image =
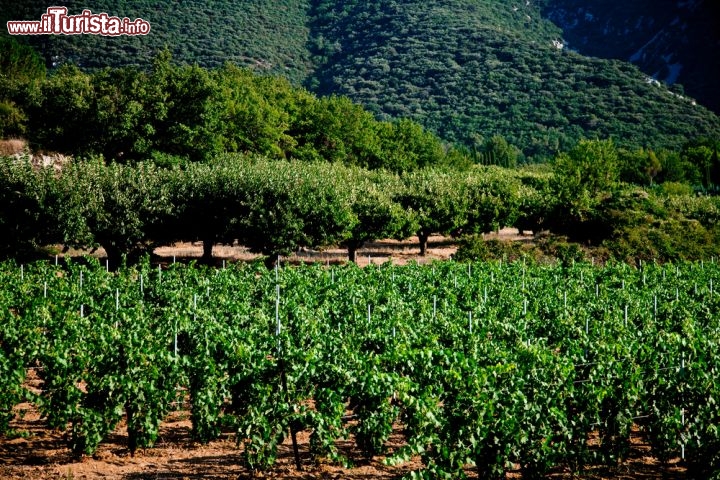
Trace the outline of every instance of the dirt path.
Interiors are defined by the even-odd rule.
[[[413,261],[419,264],[426,264],[436,260],[448,260],[457,250],[457,239],[440,235],[434,235],[429,238],[427,256],[420,256],[417,238],[413,237],[403,240],[380,240],[366,243],[358,252],[357,265],[380,264],[390,261],[394,264],[403,265]],[[294,264],[319,262],[325,264],[340,264],[348,261],[347,250],[343,248],[332,247],[319,250],[304,249],[282,258],[282,262],[289,262]],[[181,242],[173,245],[159,247],[154,250],[154,261],[165,263],[198,259],[202,258],[202,243]],[[213,254],[216,264],[221,265],[224,259],[226,262],[243,261],[252,261],[260,256],[240,245],[214,245]],[[532,235],[523,235],[513,228],[505,228],[498,232],[484,235],[485,240],[496,239],[507,241],[518,241],[529,242],[533,239]],[[76,257],[86,255],[101,259],[106,257],[105,251],[101,248],[93,251],[71,249],[59,256]],[[62,245],[56,246],[59,251]]]
[[[414,238],[401,241],[391,240],[385,240],[369,242],[358,251],[357,264],[364,267],[369,264],[379,264],[391,261],[395,264],[405,264],[412,261],[422,264],[437,260],[448,260],[457,249],[453,239],[440,236],[434,236],[429,239],[428,252],[425,257],[420,257],[417,242]],[[310,263],[316,262],[334,264],[344,263],[348,261],[348,254],[346,249],[333,247],[321,250],[304,249],[286,257],[282,257],[283,262],[288,261],[295,264],[303,262]],[[202,243],[179,243],[172,246],[156,248],[154,252],[162,261],[170,262],[174,259],[199,259],[202,255]],[[228,261],[250,261],[259,257],[242,246],[216,245],[213,250],[213,254],[217,262]],[[105,254],[101,250],[97,254]]]

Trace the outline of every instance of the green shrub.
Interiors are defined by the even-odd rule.
[[[689,184],[677,182],[666,182],[657,186],[655,192],[663,196],[679,196],[694,195],[694,189]]]
[[[480,235],[469,235],[461,238],[458,243],[458,251],[451,257],[456,261],[477,261],[496,260],[513,261],[522,258],[527,258],[532,252],[521,243],[512,241],[503,241],[495,239],[486,240]]]
[[[557,259],[562,264],[567,266],[575,262],[579,262],[586,259],[586,254],[580,244],[568,242],[567,238],[547,235],[542,238],[538,241],[538,249],[546,256]]]
[[[720,254],[720,228],[708,229],[696,220],[690,220],[683,217],[673,217],[665,220],[660,220],[649,218],[647,223],[626,226],[618,230],[613,238],[604,243],[614,259],[634,264],[637,260],[666,262],[670,261],[706,259]]]

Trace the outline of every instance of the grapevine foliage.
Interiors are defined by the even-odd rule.
[[[308,266],[268,270],[261,264],[238,264],[219,270],[175,264],[163,269],[146,262],[110,273],[95,261],[62,265],[5,263],[0,268],[0,434],[9,435],[18,403],[34,402],[50,428],[63,430],[74,455],[91,455],[123,419],[127,427],[129,452],[153,446],[167,413],[189,405],[195,440],[205,443],[231,431],[241,447],[239,458],[252,470],[272,469],[281,444],[301,431],[310,433],[309,451],[298,452],[300,463],[309,456],[346,465],[383,454],[391,465],[419,456],[423,466],[412,478],[463,478],[472,471],[485,478],[501,478],[508,470],[519,468],[525,478],[541,477],[560,465],[579,473],[589,464],[617,465],[629,456],[631,430],[639,428],[649,441],[654,455],[664,461],[679,457],[697,479],[720,473],[720,414],[718,285],[720,269],[715,263],[652,264],[634,268],[621,264],[596,267],[583,263],[547,266],[518,263],[487,263],[357,267],[351,264],[339,267]],[[43,382],[39,392],[29,390],[24,381],[31,368]],[[341,439],[354,440],[358,458],[349,457],[338,446]],[[399,427],[406,444],[391,451],[388,439]]]

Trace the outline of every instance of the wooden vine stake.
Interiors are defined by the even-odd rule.
[[[276,300],[275,304],[276,330],[278,354],[278,359],[280,368],[281,386],[288,406],[294,408],[291,404],[287,382],[286,367],[284,357],[282,354],[280,339],[281,329],[281,323],[279,314],[280,298],[280,286],[276,284]],[[302,470],[297,439],[297,431],[293,421],[291,422],[290,431],[296,467],[298,471]]]

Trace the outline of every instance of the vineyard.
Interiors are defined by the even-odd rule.
[[[127,426],[129,452],[154,446],[163,419],[188,404],[194,440],[207,443],[228,431],[234,432],[239,447],[237,461],[253,471],[273,471],[281,443],[302,433],[310,435],[309,447],[294,450],[298,469],[314,460],[349,465],[352,461],[338,445],[351,438],[365,459],[383,455],[390,465],[421,459],[411,478],[502,478],[511,471],[533,479],[560,469],[580,474],[589,465],[616,465],[629,455],[631,429],[642,431],[658,460],[680,460],[692,479],[720,476],[720,295],[720,268],[716,262],[595,266],[590,263],[547,265],[501,262],[359,267],[312,265],[269,269],[262,263],[232,264],[216,269],[176,264],[158,266],[145,262],[111,272],[95,260],[81,262],[0,265],[0,436],[19,435],[10,427],[19,403],[30,403],[40,412],[47,428],[65,431],[69,450],[78,457],[92,455],[122,420]],[[401,424],[405,444],[388,452],[388,439],[396,425]],[[40,389],[28,389],[26,379],[30,370],[43,381]]]

